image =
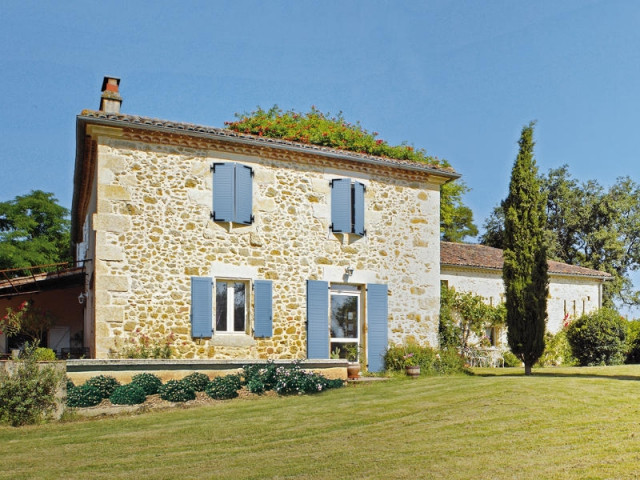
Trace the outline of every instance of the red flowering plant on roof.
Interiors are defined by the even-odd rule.
[[[274,105],[270,110],[264,110],[260,107],[252,113],[236,114],[237,121],[225,122],[226,128],[235,132],[280,139],[296,142],[306,143],[365,154],[418,162],[433,165],[449,166],[446,162],[430,156],[422,149],[415,149],[405,143],[394,146],[381,139],[377,139],[378,132],[369,132],[358,123],[349,123],[343,117],[341,112],[334,116],[328,113],[322,113],[313,105],[308,113],[301,113],[290,110],[284,111]]]

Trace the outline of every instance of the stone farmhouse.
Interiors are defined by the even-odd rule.
[[[360,348],[360,360],[371,372],[383,369],[382,356],[389,343],[417,342],[437,346],[440,285],[439,208],[441,185],[460,176],[451,169],[236,133],[228,130],[122,114],[118,78],[104,78],[100,111],[85,110],[78,116],[72,224],[76,260],[85,260],[84,342],[93,358],[110,358],[123,345],[143,335],[175,336],[176,355],[186,359],[315,359],[344,358],[350,345]]]
[[[470,292],[485,298],[489,304],[496,305],[504,301],[504,287],[502,276],[503,255],[502,250],[482,245],[442,242],[440,246],[441,260],[441,280],[449,288],[454,288],[460,292]],[[549,260],[549,294],[547,304],[547,332],[556,333],[562,329],[565,321],[569,321],[597,309],[602,307],[603,283],[612,278],[609,273]],[[499,332],[487,332],[494,341],[500,338]]]

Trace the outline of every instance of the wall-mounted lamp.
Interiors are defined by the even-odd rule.
[[[79,304],[84,304],[86,297],[87,299],[87,295],[85,292],[81,292],[78,297],[78,300]]]
[[[345,275],[348,276],[352,276],[354,272],[354,269],[352,267],[348,266],[345,269]]]

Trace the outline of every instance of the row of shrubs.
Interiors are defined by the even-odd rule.
[[[622,317],[614,310],[604,308],[584,315],[574,321],[569,323],[559,332],[554,335],[548,334],[545,339],[545,350],[538,362],[537,366],[576,365],[586,366],[603,365],[616,365],[624,363],[640,363],[640,320],[629,322]],[[464,372],[464,360],[454,348],[438,350],[413,344],[409,345],[390,347],[384,357],[388,371],[403,371],[409,357],[412,363],[421,366],[421,374],[434,375]],[[521,362],[508,350],[504,354],[505,366],[520,366]]]
[[[464,373],[466,371],[464,358],[453,348],[438,350],[425,346],[414,344],[388,347],[384,358],[387,371],[403,371],[408,362],[407,359],[410,358],[412,364],[419,366],[421,375],[444,375]]]
[[[130,383],[122,385],[112,376],[102,375],[90,378],[82,385],[76,386],[69,380],[67,384],[67,407],[88,407],[97,405],[104,399],[108,398],[113,405],[132,405],[144,403],[148,395],[159,394],[162,399],[173,402],[183,402],[196,399],[196,392],[204,392],[213,399],[230,399],[238,396],[238,391],[245,386],[251,393],[260,394],[272,390],[282,395],[316,393],[327,389],[343,387],[343,381],[339,379],[331,380],[319,374],[303,370],[297,362],[291,366],[277,366],[272,361],[264,365],[252,365],[244,366],[241,374],[232,374],[211,379],[205,374],[196,371],[180,380],[170,380],[165,383],[156,375],[149,373],[143,373],[133,376]]]

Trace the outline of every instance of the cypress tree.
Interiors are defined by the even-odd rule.
[[[532,366],[542,354],[545,346],[544,341],[547,313],[546,309],[548,289],[548,269],[544,231],[546,220],[546,199],[541,190],[541,183],[533,153],[533,132],[534,122],[523,128],[519,142],[519,152],[512,170],[508,196],[504,203],[505,216],[503,277],[505,289],[507,317],[506,318],[508,343],[512,351],[525,364],[525,375],[530,375]]]

